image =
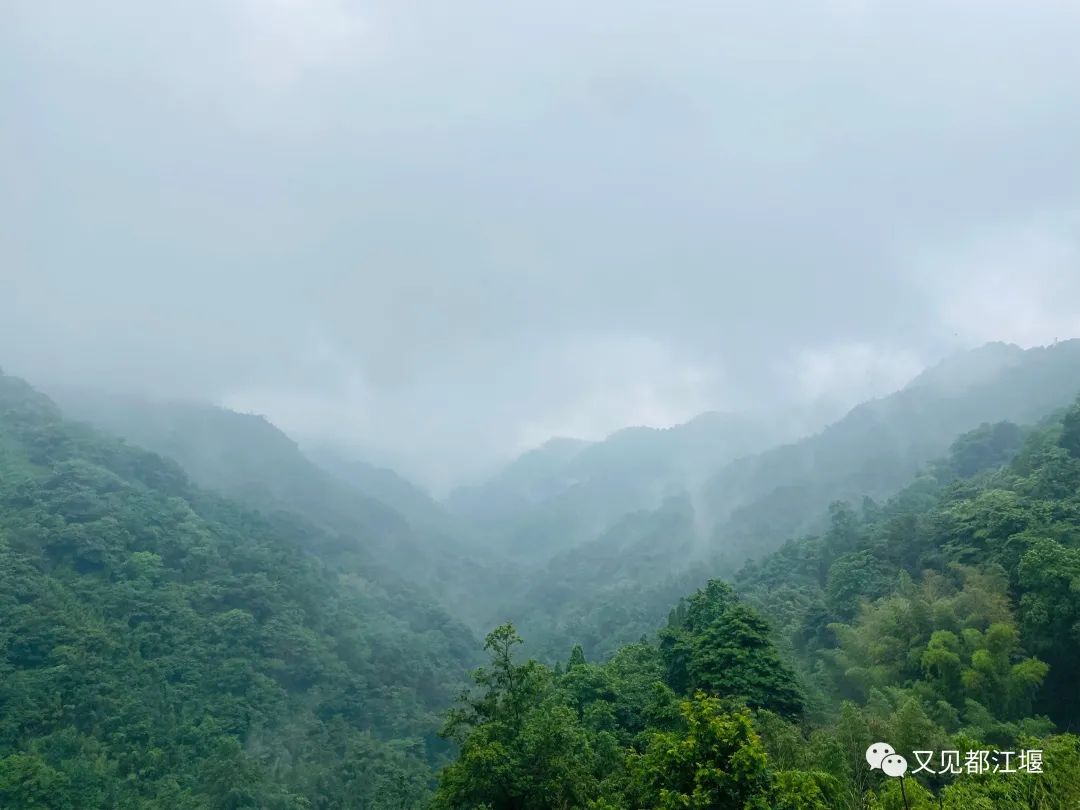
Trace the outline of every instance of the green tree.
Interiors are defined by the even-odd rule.
[[[729,585],[714,579],[686,601],[685,610],[676,613],[668,627],[661,633],[660,648],[666,668],[667,681],[676,692],[686,694],[692,691],[703,690],[715,695],[741,701],[752,708],[766,708],[785,716],[796,716],[802,712],[802,696],[793,673],[782,661],[770,637],[770,627],[755,611],[740,602]]]
[[[725,808],[767,809],[772,791],[772,780],[763,746],[754,730],[750,714],[745,710],[726,711],[719,699],[700,691],[680,705],[686,729],[654,735],[645,752],[634,764],[634,806],[651,807],[666,810],[689,808],[696,810],[721,810]]]
[[[443,733],[459,742],[461,752],[458,759],[442,771],[434,807],[458,810],[486,807],[492,810],[535,810],[580,807],[596,793],[598,784],[591,740],[576,714],[554,687],[553,674],[533,660],[518,665],[514,659],[515,648],[523,642],[511,624],[504,624],[487,635],[485,646],[491,657],[490,664],[475,671],[476,694],[462,694],[458,707],[451,711]]]

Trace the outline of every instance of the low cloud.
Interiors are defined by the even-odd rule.
[[[1001,228],[979,229],[968,238],[923,257],[918,264],[919,278],[924,285],[941,328],[963,345],[973,345],[992,340],[1001,340],[1028,347],[1080,336],[1080,209],[1040,215]]]
[[[729,4],[505,3],[477,0],[452,5],[331,0],[207,0],[152,6],[132,0],[16,0],[0,32],[5,124],[0,135],[0,366],[42,382],[58,380],[216,401],[267,414],[297,435],[337,438],[385,455],[431,483],[465,477],[557,432],[596,437],[630,423],[669,424],[706,409],[774,409],[820,401],[838,409],[903,383],[920,365],[987,339],[1041,343],[1080,332],[1075,211],[1080,210],[1080,51],[1073,43],[1080,7],[995,1],[980,4],[847,2]]]
[[[849,407],[859,402],[895,391],[915,377],[925,366],[927,360],[913,351],[858,342],[851,342],[822,347],[801,349],[795,353],[792,371],[793,392],[798,401],[806,405],[820,404]]]
[[[310,71],[336,71],[350,64],[366,62],[376,47],[371,21],[353,5],[342,0],[238,0],[236,11],[238,50],[242,55],[246,67],[256,81],[272,88],[291,84]]]

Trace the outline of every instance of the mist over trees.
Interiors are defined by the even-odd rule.
[[[925,374],[892,396],[860,407],[820,433],[729,461],[722,450],[746,423],[709,416],[685,429],[614,436],[610,443],[562,445],[526,458],[482,488],[439,502],[391,472],[323,450],[311,455],[264,419],[206,406],[121,398],[85,389],[56,392],[62,407],[17,378],[0,376],[0,615],[4,632],[0,798],[11,807],[352,808],[890,808],[903,806],[898,783],[865,764],[865,746],[884,739],[913,764],[916,751],[1041,751],[1042,772],[910,773],[905,786],[910,807],[1065,808],[1080,802],[1080,705],[1072,688],[1080,674],[1080,604],[1073,605],[1080,467],[1080,350],[1068,343],[1024,353],[992,346]],[[714,494],[733,469],[748,471],[721,509]],[[782,539],[766,529],[779,519],[808,531]],[[476,515],[486,493],[501,516]]]
[[[347,0],[6,0],[0,29],[0,810],[1076,810],[1080,805],[1080,3],[831,0],[667,3]]]

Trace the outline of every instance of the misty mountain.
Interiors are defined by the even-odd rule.
[[[414,528],[438,534],[449,534],[456,538],[467,539],[473,536],[473,531],[424,490],[390,468],[369,463],[349,452],[323,444],[304,449],[304,453],[312,462],[363,494],[391,508],[409,522]]]
[[[546,660],[559,660],[573,644],[580,644],[591,657],[603,657],[624,643],[651,632],[658,622],[657,604],[668,605],[704,581],[698,572],[687,571],[687,562],[700,557],[700,533],[691,499],[685,495],[668,497],[658,508],[625,514],[597,537],[559,554],[531,574],[527,588],[513,595],[503,610],[530,640],[530,653]]]
[[[792,437],[788,429],[770,419],[737,414],[705,413],[689,422],[666,429],[635,427],[620,430],[599,443],[559,438],[523,455],[483,485],[458,489],[446,500],[449,510],[486,528],[509,551],[534,558],[549,556],[596,538],[624,515],[659,506],[666,498],[693,492],[704,477],[728,461]]]
[[[593,443],[580,439],[557,437],[549,440],[539,447],[524,453],[506,466],[492,478],[482,484],[458,487],[451,492],[445,501],[449,510],[478,523],[496,523],[514,518],[557,496],[575,483],[571,473],[567,469],[575,457]]]
[[[327,790],[366,806],[388,788],[416,803],[426,795],[431,767],[446,748],[435,736],[439,714],[474,661],[475,641],[464,627],[417,589],[354,548],[348,570],[325,564],[339,538],[321,525],[286,512],[258,512],[196,486],[175,462],[64,418],[54,403],[16,378],[0,375],[0,674],[0,771],[0,795],[5,807],[80,808],[135,807],[205,810],[224,807],[312,807]],[[274,434],[253,421],[220,416],[239,435],[262,441]]]
[[[902,389],[886,397],[860,404],[841,419],[814,436],[728,463],[711,476],[701,493],[714,528],[713,550],[735,566],[745,557],[776,545],[783,539],[820,530],[820,517],[832,500],[859,502],[865,497],[882,500],[897,492],[925,463],[945,453],[954,438],[987,422],[1010,421],[1028,424],[1070,403],[1080,388],[1080,339],[1027,350],[997,342],[952,357],[922,373]]]
[[[469,547],[465,530],[449,517],[443,522],[441,507],[398,475],[357,462],[346,462],[324,451],[319,457],[339,476],[308,459],[297,443],[263,417],[207,405],[115,396],[97,391],[59,389],[53,393],[65,412],[174,460],[199,484],[268,513],[291,512],[315,524],[335,542],[319,552],[328,559],[347,568],[353,555],[360,551],[397,575],[423,586],[456,616],[474,624],[487,617],[476,594],[490,592],[490,578],[499,574],[497,569],[475,562],[479,555]],[[407,516],[375,496],[379,495],[407,511]]]
[[[821,432],[788,444],[770,447],[776,434],[790,438],[806,420],[794,417],[778,427],[772,418],[709,413],[670,429],[628,428],[599,443],[560,438],[524,455],[483,485],[458,489],[442,505],[393,472],[325,447],[313,452],[317,465],[287,436],[263,418],[206,406],[68,393],[59,397],[66,410],[177,460],[197,482],[263,510],[291,512],[305,517],[337,540],[321,553],[346,566],[353,548],[426,589],[449,610],[478,630],[509,618],[528,628],[535,647],[552,656],[577,639],[607,650],[644,632],[656,621],[655,611],[709,574],[729,573],[785,539],[818,532],[830,502],[886,499],[948,448],[954,437],[988,422],[1030,423],[1069,402],[1080,385],[1080,340],[1029,351],[997,343],[947,359],[887,397],[861,404]],[[655,594],[639,601],[634,592]]]
[[[9,0],[0,28],[0,364],[0,506],[0,810],[1080,810],[1080,105],[1080,2],[426,2],[382,0],[231,0],[64,2]]]
[[[698,497],[671,497],[653,508],[648,501],[614,519],[595,535],[557,553],[533,569],[528,590],[510,596],[503,613],[530,630],[530,641],[542,655],[557,655],[573,643],[582,643],[590,654],[600,654],[613,644],[630,642],[661,618],[673,595],[700,585],[710,576],[734,574],[745,562],[789,539],[825,530],[829,505],[842,500],[859,507],[866,498],[882,501],[896,493],[934,459],[946,455],[956,437],[989,422],[1033,423],[1070,403],[1080,388],[1080,340],[1028,351],[1000,343],[954,356],[922,373],[895,394],[857,406],[841,419],[813,436],[724,463],[707,479]],[[542,534],[551,528],[542,518],[518,531]],[[670,430],[667,435],[692,435],[691,425]],[[594,491],[602,489],[604,478],[590,482]],[[614,477],[629,473],[616,467]]]
[[[66,414],[105,429],[131,442],[176,460],[198,484],[270,511],[292,511],[313,518],[329,529],[352,532],[369,550],[392,558],[417,553],[416,541],[403,517],[385,504],[344,483],[309,460],[294,441],[263,417],[207,405],[114,396],[84,389],[77,391],[56,390],[51,393]]]
[[[474,679],[485,700],[461,701],[450,722],[463,718],[462,753],[441,776],[434,809],[463,810],[477,805],[530,810],[580,806],[583,794],[605,808],[771,808],[775,810],[993,809],[998,810],[1057,810],[1080,807],[1080,703],[1077,699],[1080,548],[1080,408],[1079,403],[1032,427],[999,422],[956,438],[950,451],[894,498],[859,511],[834,503],[823,535],[792,540],[741,571],[732,584],[714,578],[673,604],[654,639],[645,636],[598,659],[577,645],[547,673],[535,660],[515,668],[506,651],[524,640],[508,625],[490,635],[493,667],[478,670]],[[933,761],[932,750],[986,750],[990,762],[1007,759],[1024,746],[1038,745],[1038,768],[908,768],[909,761]],[[613,739],[621,741],[622,761],[600,753]],[[506,704],[533,722],[507,723]],[[504,778],[507,771],[531,775],[525,785]],[[681,695],[682,723],[668,710]],[[871,767],[875,753],[884,757],[880,775]],[[530,801],[542,783],[543,802]],[[532,688],[539,671],[546,688]]]

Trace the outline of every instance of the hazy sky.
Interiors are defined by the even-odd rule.
[[[597,2],[416,2],[409,0],[7,1],[0,33],[0,367],[40,382],[63,380],[205,399],[264,413],[299,436],[335,436],[389,450],[411,472],[438,486],[555,433],[595,436],[628,424],[670,424],[704,409],[824,400],[843,403],[891,390],[943,353],[996,338],[1030,345],[1080,333],[1080,3],[1007,1]]]

